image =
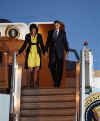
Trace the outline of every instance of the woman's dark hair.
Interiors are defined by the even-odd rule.
[[[35,28],[36,30],[36,34],[38,32],[38,28],[36,24],[31,24],[30,27],[30,32],[32,32],[32,29]]]

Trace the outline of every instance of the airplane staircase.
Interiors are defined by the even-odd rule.
[[[72,121],[74,120],[74,116],[76,111],[76,93],[75,88],[63,88],[55,89],[57,88],[45,89],[37,89],[25,88],[27,89],[22,89],[21,98],[21,108],[20,117],[20,121]]]
[[[47,82],[47,87],[45,82],[45,87],[44,87],[40,85],[40,88],[36,88],[23,87],[21,83],[21,82],[25,80],[21,80],[21,75],[24,75],[20,73],[20,68],[19,71],[17,71],[16,67],[18,68],[16,65],[16,57],[14,56],[15,57],[13,67],[14,67],[16,71],[13,71],[14,72],[12,80],[11,103],[11,114],[12,116],[10,121],[79,121],[79,101],[80,89],[79,85],[80,77],[80,66],[79,62],[75,62],[65,61],[65,68],[64,66],[65,71],[63,75],[65,79],[62,83],[60,88],[54,88],[52,83],[51,81],[50,88]],[[16,72],[17,74],[17,79],[16,76]],[[68,66],[69,64],[69,68]],[[17,85],[19,86],[16,86]]]

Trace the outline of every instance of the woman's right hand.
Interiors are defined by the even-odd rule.
[[[44,57],[48,57],[48,53],[46,51],[44,55],[46,56]]]

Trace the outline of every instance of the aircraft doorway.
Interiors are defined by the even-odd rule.
[[[40,74],[39,78],[40,82],[40,88],[53,88],[53,84],[54,85],[52,77],[50,71],[48,67],[48,64],[49,60],[47,56],[46,58],[43,54],[42,56],[42,66],[40,70]],[[37,24],[38,26],[38,32],[42,34],[43,41],[44,45],[46,44],[48,33],[48,31],[54,29],[54,23],[52,22],[46,22],[48,23],[42,22],[44,23],[34,23],[32,24]],[[30,74],[26,73],[28,74],[26,74],[24,73],[22,78],[25,78],[23,79],[22,80],[22,84],[23,82],[22,86],[23,88],[23,84],[24,85],[28,86],[26,85],[27,83],[28,77],[30,81],[31,79]],[[62,84],[63,83],[61,87],[63,87],[65,82],[63,80]],[[63,23],[61,29],[64,29],[64,26]],[[27,78],[26,76],[27,75]]]

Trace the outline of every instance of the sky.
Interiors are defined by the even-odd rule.
[[[80,54],[81,49],[83,48],[83,44],[84,40],[87,40],[88,42],[88,48],[91,48],[93,53],[94,59],[94,69],[96,70],[100,70],[100,33],[100,0],[0,0],[0,18],[5,18],[10,20],[14,22],[23,22],[28,24],[32,22],[43,22],[59,20],[63,22],[64,22],[66,29],[67,37],[69,44],[70,48],[76,49],[79,54]]]

